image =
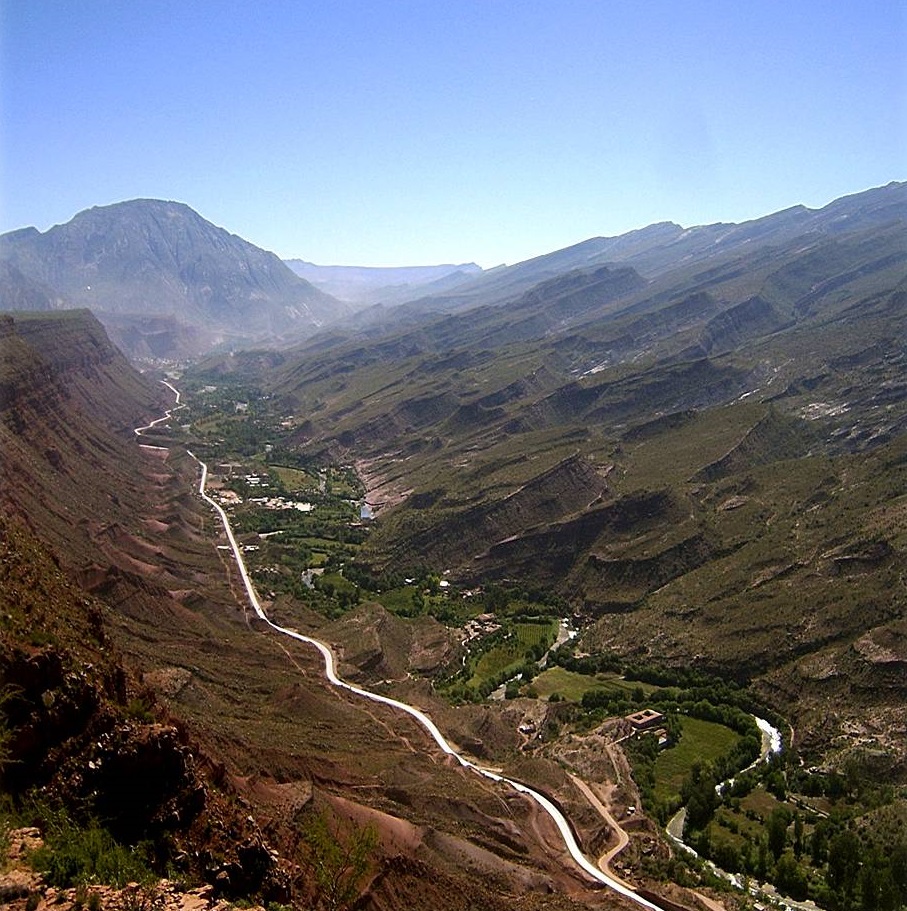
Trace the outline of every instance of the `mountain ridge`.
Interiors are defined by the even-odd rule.
[[[135,360],[194,356],[218,348],[288,344],[312,337],[333,326],[348,331],[382,332],[438,316],[503,305],[571,271],[590,272],[604,266],[627,266],[649,281],[659,281],[706,262],[748,255],[767,244],[790,244],[797,238],[833,237],[902,220],[907,209],[907,183],[895,182],[841,198],[815,210],[799,205],[741,223],[719,223],[686,228],[666,220],[610,237],[596,237],[513,264],[483,271],[473,263],[393,269],[319,266],[300,260],[285,261],[208,221],[183,202],[139,198],[83,210],[67,222],[41,232],[29,226],[0,235],[0,308],[43,310],[86,306],[98,314],[117,344]],[[297,273],[306,272],[338,296],[329,295]]]
[[[346,307],[294,274],[278,257],[209,222],[182,202],[139,199],[83,210],[66,223],[42,233],[34,229],[22,229],[0,237],[0,256],[29,279],[54,289],[69,307],[88,307],[109,325],[119,344],[127,341],[122,324],[129,322],[141,337],[142,322],[153,316],[173,323],[175,351],[167,353],[195,353],[220,344],[244,344],[294,333],[298,336],[310,332],[344,312]],[[123,345],[135,357],[145,353],[137,342]]]

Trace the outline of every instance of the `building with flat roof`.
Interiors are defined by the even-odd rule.
[[[644,709],[626,716],[625,717],[633,727],[635,732],[651,729],[663,725],[665,721],[665,717],[662,713],[652,709]]]

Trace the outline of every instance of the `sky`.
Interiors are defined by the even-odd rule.
[[[145,196],[186,202],[205,218],[280,256],[325,264],[400,266],[473,261],[485,267],[520,261],[595,236],[612,236],[662,220],[694,225],[745,220],[798,204],[819,207],[840,196],[907,177],[907,0],[750,0],[455,0],[218,0],[0,0],[0,232],[30,225],[45,230],[92,206]]]

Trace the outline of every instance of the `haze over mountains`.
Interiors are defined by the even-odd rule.
[[[218,346],[273,341],[290,332],[297,337],[343,316],[349,309],[296,275],[275,256],[209,223],[184,204],[152,200],[136,200],[82,211],[69,222],[42,233],[31,227],[0,236],[0,258],[6,271],[0,301],[9,310],[8,301],[32,302],[30,309],[90,308],[100,318],[118,344],[133,357],[171,357],[196,353]]]
[[[402,302],[416,296],[443,291],[481,273],[483,269],[474,263],[451,265],[404,267],[369,267],[317,265],[298,259],[285,260],[293,271],[324,291],[359,307],[371,304]]]
[[[548,296],[563,300],[563,284],[543,284],[575,271],[569,282],[574,303],[585,284],[583,310],[589,316],[616,312],[610,290],[607,301],[595,299],[596,269],[617,264],[631,268],[652,288],[652,300],[669,293],[677,280],[702,289],[728,276],[710,275],[706,263],[725,266],[737,258],[795,256],[807,246],[814,251],[823,242],[834,257],[834,242],[850,249],[876,232],[889,231],[888,255],[898,258],[898,222],[903,222],[907,185],[895,184],[844,198],[816,211],[799,206],[750,222],[685,228],[672,223],[660,223],[613,238],[596,238],[516,264],[484,271],[474,264],[393,269],[313,265],[297,259],[283,264],[277,257],[210,223],[182,203],[140,199],[87,210],[43,233],[29,227],[0,236],[0,305],[5,309],[49,310],[83,306],[93,310],[120,347],[132,357],[170,358],[195,355],[217,348],[289,343],[312,337],[323,329],[347,324],[378,331],[420,320],[430,314],[449,314],[512,303],[519,312],[531,307],[529,291],[544,310]],[[523,335],[540,329],[517,312]]]

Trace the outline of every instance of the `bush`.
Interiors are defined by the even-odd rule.
[[[66,816],[60,816],[53,821],[46,834],[45,844],[31,855],[31,862],[35,869],[43,872],[48,883],[58,888],[70,888],[77,885],[91,882],[107,884],[121,888],[130,882],[148,882],[155,876],[137,852],[118,843],[108,831],[93,823],[87,828],[76,827]]]
[[[147,697],[136,697],[131,699],[126,707],[125,712],[127,717],[135,721],[142,723],[152,723],[154,720],[154,715],[152,709],[151,700]]]

